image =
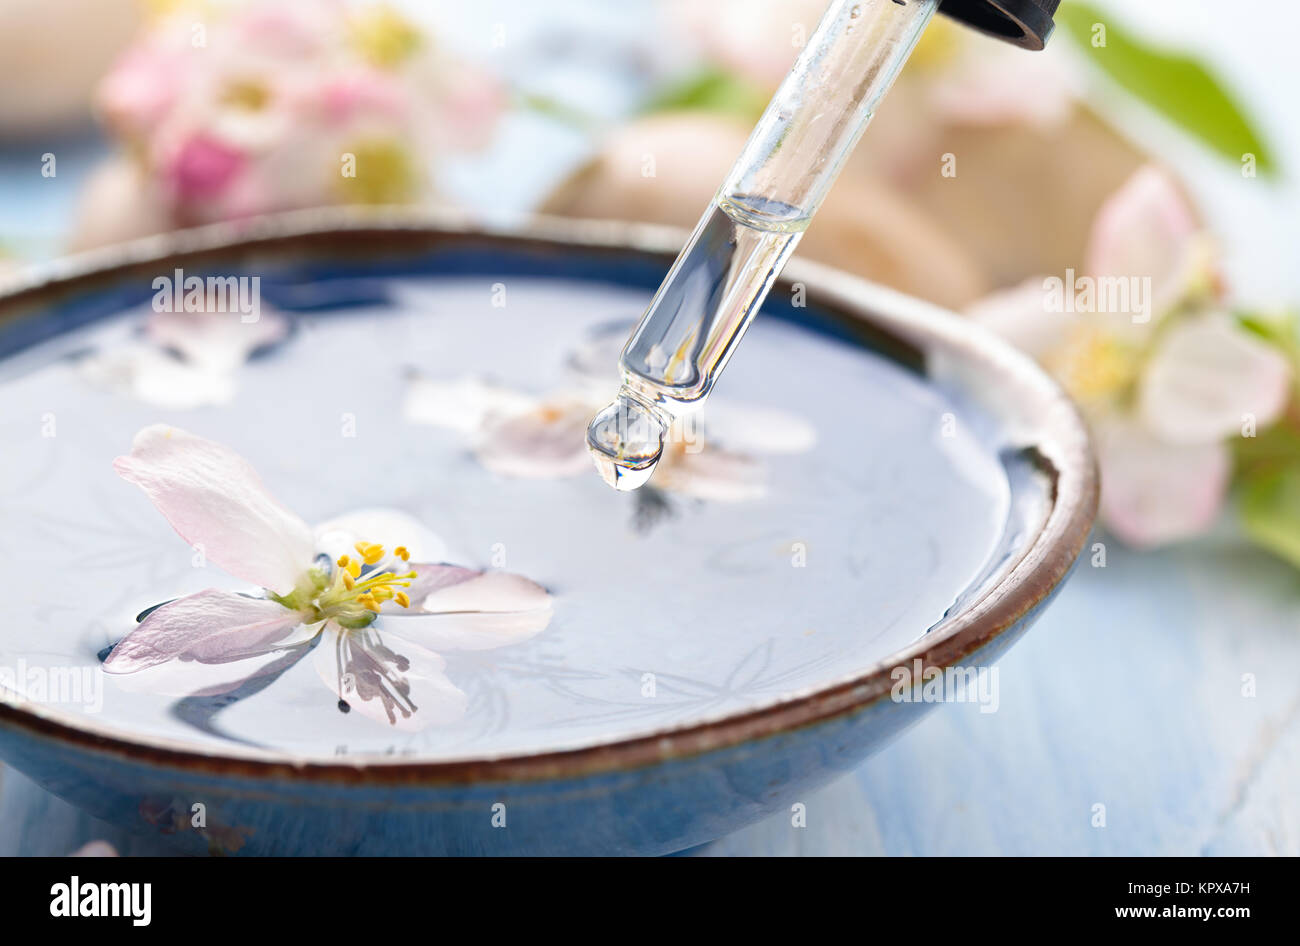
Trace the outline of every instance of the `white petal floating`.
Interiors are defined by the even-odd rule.
[[[467,433],[475,433],[491,418],[511,415],[528,411],[536,405],[536,399],[525,394],[472,377],[449,380],[436,380],[417,376],[408,384],[403,411],[407,420]]]
[[[129,343],[119,347],[109,348],[89,355],[78,362],[79,373],[93,384],[160,408],[178,410],[228,403],[233,399],[236,391],[235,379],[227,373],[217,372],[181,360],[153,346]]]
[[[250,464],[229,448],[166,425],[152,425],[137,433],[130,455],[118,458],[113,466],[123,478],[139,486],[183,538],[229,574],[281,594],[289,592],[314,558],[312,533],[305,523],[271,496]]]
[[[712,399],[701,414],[706,453],[710,443],[715,440],[729,450],[765,454],[794,454],[808,451],[815,445],[817,438],[816,429],[800,416],[788,411]],[[684,429],[689,432],[689,424]]]
[[[414,561],[439,561],[446,558],[447,550],[444,542],[437,534],[415,518],[397,509],[377,507],[353,511],[333,518],[318,525],[315,530],[315,543],[317,552],[323,552],[335,560],[344,555],[355,556],[355,542],[364,542],[383,545],[388,552],[399,546],[404,546]]]
[[[231,660],[264,653],[301,641],[290,637],[290,632],[301,626],[302,620],[298,613],[268,599],[250,598],[227,591],[209,589],[167,603],[156,609],[118,643],[104,664],[105,671],[126,675],[184,656],[210,661]]]
[[[490,421],[484,426],[475,453],[480,462],[494,472],[519,478],[560,478],[590,472],[592,465],[586,442],[586,430],[593,413],[591,404],[583,400],[561,399],[547,402],[525,413]]]
[[[285,339],[289,330],[289,323],[283,316],[265,307],[260,307],[259,311],[247,314],[235,312],[152,312],[145,324],[146,336],[157,345],[177,351],[189,364],[218,373],[230,373],[242,366],[253,352]]]
[[[742,502],[761,498],[766,492],[766,470],[762,461],[748,455],[712,446],[706,446],[697,453],[681,448],[666,450],[653,481],[656,488],[697,499],[724,502]]]

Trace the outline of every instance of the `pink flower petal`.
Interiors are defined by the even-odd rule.
[[[1277,420],[1290,398],[1291,368],[1282,353],[1236,327],[1226,315],[1215,313],[1183,322],[1170,328],[1148,363],[1139,394],[1139,413],[1146,425],[1160,437],[1173,443],[1191,444],[1211,442],[1240,434],[1248,416],[1259,430]]]
[[[1170,177],[1158,167],[1146,166],[1140,170],[1102,206],[1094,222],[1088,249],[1087,272],[1093,276],[1150,278],[1153,321],[1186,290],[1194,275],[1197,263],[1201,259],[1199,229],[1191,209]]]
[[[1102,484],[1101,513],[1106,525],[1118,538],[1135,547],[1149,548],[1193,537],[1211,527],[1224,501],[1231,470],[1230,454],[1223,444],[1177,445],[1161,441],[1137,422],[1114,420],[1097,429]]]
[[[322,680],[350,708],[369,718],[405,731],[415,731],[433,725],[455,722],[464,714],[468,698],[444,675],[445,661],[438,654],[390,634],[381,634],[373,629],[345,630],[330,622],[326,624],[321,640],[313,652],[313,662]]]
[[[453,565],[416,564],[412,567],[418,574],[408,593],[414,605],[427,613],[472,612],[512,612],[550,609],[551,596],[542,586],[520,575],[498,571],[478,571]]]
[[[139,486],[182,537],[193,546],[201,546],[206,558],[232,575],[279,593],[288,593],[313,561],[312,533],[303,521],[286,509],[268,493],[250,464],[229,448],[166,425],[152,425],[137,433],[130,456],[118,457],[113,467],[125,479]]]
[[[1073,97],[1060,59],[1048,56],[1024,57],[1019,50],[992,44],[982,44],[937,78],[930,94],[933,105],[940,118],[959,125],[987,126],[1020,124],[1048,128],[1059,126],[1068,118],[1073,106]]]
[[[487,469],[503,475],[524,478],[560,478],[588,473],[592,464],[586,444],[586,430],[593,413],[592,405],[582,400],[559,399],[547,402],[529,412],[487,421],[475,454]]]
[[[115,646],[102,667],[109,673],[132,673],[179,658],[190,658],[207,662],[232,660],[281,648],[290,637],[290,632],[303,623],[299,614],[273,601],[246,597],[226,591],[210,589],[170,602],[156,609]]]
[[[552,616],[552,598],[543,587],[520,575],[504,572],[475,570],[453,565],[416,564],[412,566],[418,576],[408,591],[412,604],[408,611],[387,604],[383,612],[387,627],[407,638],[441,650],[476,650],[493,649],[533,637],[548,625]]]
[[[666,451],[651,483],[659,489],[701,500],[725,502],[743,502],[761,498],[767,491],[766,469],[762,461],[747,455],[707,444],[697,452],[692,452],[680,447]]]
[[[1015,287],[995,292],[974,303],[965,311],[968,317],[1011,343],[1035,359],[1042,359],[1062,343],[1075,315],[1062,311],[1049,310],[1049,292],[1042,277],[1034,277]]]
[[[367,66],[346,69],[327,78],[318,90],[321,107],[328,122],[337,125],[345,125],[357,119],[399,121],[406,119],[412,105],[407,86],[392,74]]]
[[[183,203],[215,199],[223,194],[247,164],[247,158],[243,151],[209,135],[198,134],[182,142],[167,158],[164,173],[179,201]]]

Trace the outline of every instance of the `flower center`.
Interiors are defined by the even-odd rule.
[[[363,628],[373,623],[385,604],[391,601],[404,608],[410,608],[410,600],[405,590],[417,575],[414,570],[398,571],[399,563],[409,562],[409,554],[405,546],[397,546],[388,554],[382,545],[364,542],[356,542],[356,558],[345,554],[338,559],[332,571],[321,565],[312,566],[293,593],[283,597],[271,596],[281,604],[304,613],[304,623],[311,624],[330,619],[349,629]]]

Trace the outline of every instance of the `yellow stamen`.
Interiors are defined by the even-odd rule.
[[[397,592],[394,597],[395,601],[403,608],[409,608],[410,604],[409,596],[404,592]]]
[[[359,576],[361,568],[361,564],[355,560],[351,560],[346,567],[346,571],[352,578],[356,578]]]
[[[394,550],[394,554],[403,561],[409,561],[410,554],[406,547],[398,545]]]
[[[341,572],[342,578],[342,582],[346,589],[351,590],[354,588],[355,582],[351,574],[346,571]]]
[[[381,560],[384,556],[384,550],[382,545],[361,542],[357,542],[354,546],[361,557],[366,564],[371,565],[375,564]]]
[[[345,568],[349,565],[350,559],[348,555],[342,555],[337,561],[337,566],[341,568]]]

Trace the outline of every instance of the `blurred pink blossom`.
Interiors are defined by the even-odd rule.
[[[1059,277],[1035,278],[982,300],[967,311],[971,317],[1019,345],[1051,371],[1080,404],[1096,435],[1102,478],[1101,516],[1120,539],[1139,547],[1157,546],[1193,536],[1211,526],[1223,504],[1231,474],[1231,455],[1226,441],[1250,422],[1261,429],[1276,421],[1288,404],[1292,369],[1281,353],[1242,329],[1224,308],[1209,242],[1174,182],[1160,169],[1147,167],[1140,170],[1098,211],[1081,275],[1096,290],[1092,306],[1060,305],[1054,291],[1062,282]],[[1129,306],[1111,309],[1101,303],[1106,282],[1124,287]]]
[[[451,55],[389,6],[329,0],[285,0],[275,3],[180,4],[154,20],[101,84],[97,102],[108,127],[121,141],[125,158],[114,175],[94,175],[84,205],[79,245],[155,231],[161,226],[184,226],[286,209],[341,203],[399,203],[423,199],[433,194],[433,174],[441,156],[484,146],[510,99],[498,78]]]

